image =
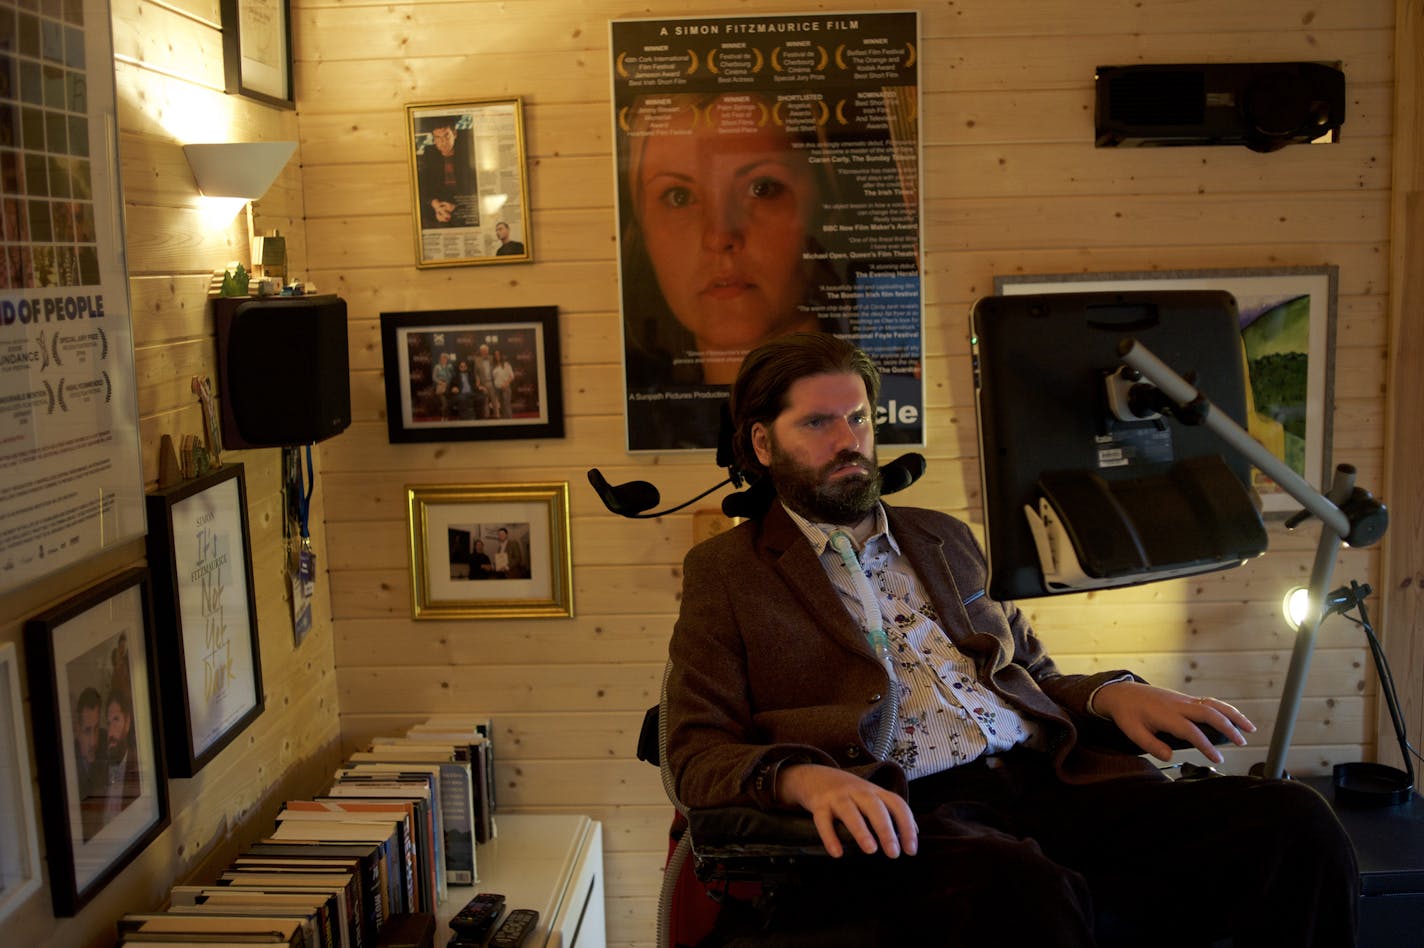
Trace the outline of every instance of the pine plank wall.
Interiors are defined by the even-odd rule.
[[[171,883],[204,875],[269,827],[281,800],[317,791],[343,752],[437,711],[485,711],[496,722],[500,808],[507,811],[588,813],[604,822],[610,945],[651,946],[669,808],[655,771],[632,756],[642,711],[655,700],[693,520],[689,513],[636,522],[607,515],[584,479],[595,464],[612,480],[653,479],[668,500],[692,496],[719,476],[709,456],[625,454],[609,106],[608,19],[758,11],[757,5],[549,0],[386,2],[292,0],[297,110],[290,113],[224,94],[218,0],[112,0],[119,137],[146,480],[155,481],[158,438],[201,430],[188,379],[215,371],[212,317],[204,301],[211,272],[248,255],[249,228],[286,234],[294,271],[349,302],[353,426],[320,447],[313,532],[323,567],[314,633],[294,649],[282,589],[278,451],[232,452],[247,468],[267,713],[194,779],[172,781],[173,826],[75,919],[54,920],[45,890],[22,905],[6,932],[24,945],[110,945],[115,916],[159,905]],[[1391,350],[1419,351],[1418,315],[1404,321],[1402,251],[1419,247],[1417,130],[1401,146],[1396,129],[1396,72],[1418,85],[1418,0],[1261,0],[960,0],[921,5],[925,325],[929,474],[899,498],[981,522],[966,312],[998,274],[1338,264],[1340,277],[1334,403],[1334,454],[1418,524],[1415,478],[1390,478],[1394,438],[1418,445],[1419,381],[1395,364],[1410,401],[1388,401]],[[1131,590],[1025,604],[1066,670],[1128,665],[1158,683],[1235,700],[1263,727],[1251,750],[1229,752],[1226,767],[1239,773],[1265,755],[1291,642],[1277,614],[1280,591],[1308,574],[1315,530],[1289,536],[1275,523],[1269,554],[1241,569]],[[559,310],[567,435],[563,440],[397,445],[387,443],[378,320],[381,311],[552,304]],[[571,485],[575,619],[419,622],[410,620],[405,484],[567,481]],[[1342,60],[1349,91],[1342,143],[1263,155],[1235,148],[1095,150],[1092,146],[1092,76],[1099,63]],[[530,265],[415,269],[404,104],[523,96],[537,261]],[[1376,754],[1377,688],[1359,632],[1336,618],[1323,629],[1288,767],[1301,774]],[[178,145],[195,141],[297,139],[299,151],[267,196],[231,223],[209,223]],[[25,617],[144,555],[136,543],[0,600],[0,640],[18,640]],[[1378,549],[1342,552],[1336,578],[1394,584]],[[1419,633],[1408,628],[1390,640],[1392,653],[1414,658],[1402,671],[1417,734]],[[1410,579],[1421,547],[1417,525],[1392,557]],[[774,8],[856,12],[878,4],[831,1]]]

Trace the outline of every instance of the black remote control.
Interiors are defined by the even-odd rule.
[[[456,932],[456,941],[478,944],[483,942],[497,922],[505,907],[505,895],[490,893],[480,893],[470,900],[449,922],[449,927]]]
[[[518,948],[533,932],[538,923],[539,915],[537,911],[526,909],[513,909],[490,940],[488,948]]]

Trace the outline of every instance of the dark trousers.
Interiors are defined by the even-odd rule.
[[[806,885],[783,906],[774,927],[789,929],[810,920],[859,918],[879,935],[857,935],[856,944],[975,946],[1204,946],[1229,937],[1234,948],[1353,947],[1358,879],[1352,843],[1321,795],[1300,783],[1225,776],[1183,781],[1132,777],[1076,787],[1058,781],[1044,755],[1022,749],[912,782],[909,795],[920,830],[920,850],[914,858],[852,857],[807,870]]]

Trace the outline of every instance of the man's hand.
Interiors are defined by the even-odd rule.
[[[1214,698],[1197,698],[1175,691],[1130,681],[1122,681],[1103,686],[1093,698],[1093,707],[1096,712],[1111,719],[1125,735],[1146,752],[1163,761],[1171,760],[1173,750],[1155,735],[1164,732],[1190,742],[1213,763],[1221,763],[1222,756],[1196,725],[1204,724],[1216,729],[1234,744],[1244,746],[1247,742],[1242,732],[1253,733],[1257,728],[1243,713],[1227,702]]]
[[[846,826],[863,852],[870,854],[881,848],[888,857],[895,858],[902,852],[913,856],[917,850],[917,825],[906,800],[855,775],[833,767],[814,764],[791,764],[783,767],[777,775],[776,796],[780,802],[800,805],[812,815],[820,837],[829,855],[838,858],[843,855],[843,848],[835,829],[836,821]]]

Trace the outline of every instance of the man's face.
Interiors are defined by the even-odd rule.
[[[78,752],[85,762],[91,764],[96,760],[99,736],[100,709],[96,706],[79,709],[76,725],[76,736]]]
[[[507,225],[503,223],[498,223],[495,228],[495,232],[498,239],[502,242],[508,241],[509,236],[509,229]]]
[[[455,133],[453,129],[448,127],[436,128],[432,133],[433,141],[438,151],[444,156],[448,157],[453,154],[455,139]]]
[[[873,414],[862,378],[853,373],[812,375],[798,380],[787,390],[787,405],[770,426],[759,424],[753,427],[752,444],[759,460],[768,468],[779,496],[793,509],[812,520],[847,525],[858,523],[874,508],[880,493],[874,441]]]
[[[121,705],[116,701],[111,701],[108,705],[107,745],[111,759],[116,760],[126,752],[131,723],[131,716],[125,713]]]
[[[507,530],[501,528],[498,532],[498,537],[501,542],[507,541],[508,534]]]

